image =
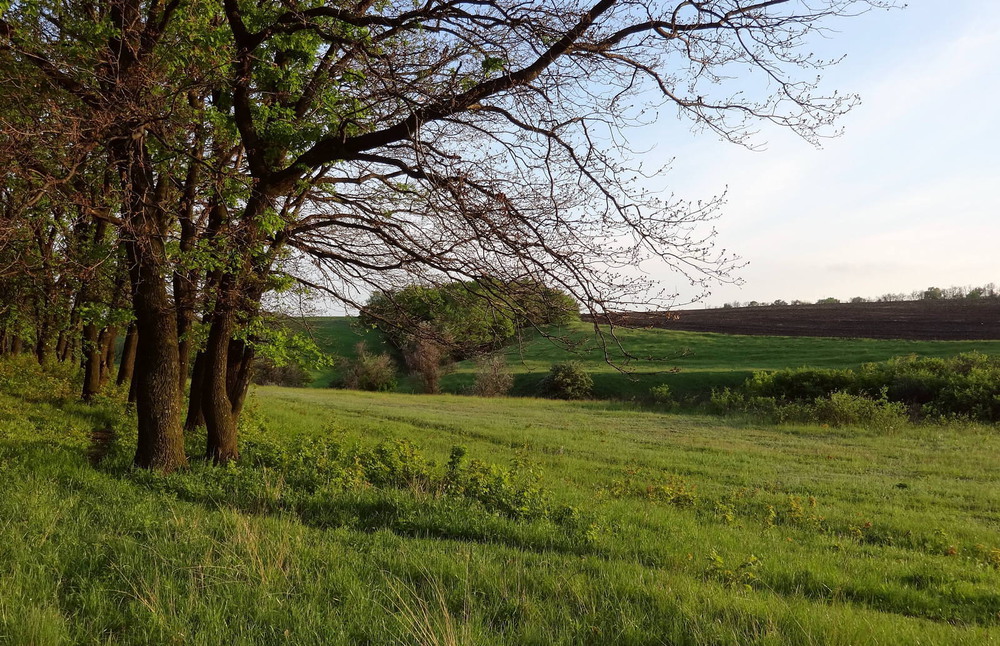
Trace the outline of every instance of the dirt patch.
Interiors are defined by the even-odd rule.
[[[616,324],[627,326],[729,334],[928,340],[1000,340],[1000,299],[958,300],[750,307],[662,312],[629,312],[612,315]]]

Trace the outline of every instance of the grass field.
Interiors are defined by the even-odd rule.
[[[591,326],[581,322],[565,330],[550,330],[551,334],[567,341],[572,351],[535,333],[528,333],[523,340],[506,351],[508,365],[515,377],[514,395],[533,395],[539,380],[554,362],[580,360],[594,379],[596,397],[607,399],[644,399],[652,386],[667,384],[678,397],[705,395],[711,389],[740,384],[755,371],[808,366],[822,368],[847,368],[909,354],[942,357],[974,350],[1000,356],[1000,341],[907,341],[903,340],[746,336],[649,329],[616,329],[615,338],[608,337],[607,357]],[[359,331],[350,317],[307,319],[307,328],[322,349],[339,358],[352,357],[355,344],[362,339],[372,350],[384,350],[385,346],[375,331]],[[466,393],[474,382],[476,367],[473,361],[456,364],[454,372],[443,377],[442,390],[451,393]],[[325,387],[341,373],[345,362],[341,360],[331,368],[316,375],[312,386]],[[398,391],[419,393],[419,387],[414,379],[402,378]],[[618,344],[638,360],[627,360]]]
[[[257,388],[245,434],[245,461],[223,470],[201,464],[165,477],[128,468],[130,423],[110,399],[91,407],[73,403],[73,389],[27,366],[0,366],[0,644],[990,644],[1000,640],[1000,441],[995,427],[913,426],[890,436],[808,426],[769,427],[643,411],[625,403],[378,394],[316,389]],[[466,461],[481,461],[479,500],[418,477],[378,479],[362,463],[404,474],[413,464],[442,475],[454,445],[466,447]],[[309,456],[306,477],[324,464],[356,474],[307,491],[295,469],[260,467],[280,447]],[[86,460],[89,432],[110,427],[120,434],[110,453],[96,469]],[[524,512],[493,504],[511,491],[523,496]],[[192,437],[191,452],[200,452],[200,438]]]

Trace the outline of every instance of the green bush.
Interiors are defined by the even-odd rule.
[[[370,353],[366,348],[364,342],[357,345],[357,355],[355,359],[349,362],[347,372],[344,378],[344,384],[347,388],[370,391],[390,391],[396,388],[397,382],[397,372],[395,364],[391,356],[386,353],[376,354]]]
[[[826,398],[817,398],[805,411],[808,420],[835,426],[855,426],[878,432],[890,432],[903,426],[908,422],[907,407],[900,402],[891,402],[884,398],[874,399],[837,391]]]
[[[883,401],[900,405],[917,418],[962,418],[985,422],[1000,422],[1000,358],[977,353],[964,353],[951,358],[898,357],[885,362],[864,364],[856,370],[824,370],[807,368],[755,373],[738,391],[713,394],[713,407],[723,410],[753,412],[768,406],[757,400],[772,400],[772,407],[808,404],[814,406],[817,400],[831,400],[836,392],[873,402]]]
[[[594,382],[590,375],[586,372],[581,363],[576,361],[570,361],[554,364],[551,368],[549,374],[539,381],[538,388],[539,394],[544,397],[573,400],[590,398],[593,393]]]
[[[847,390],[857,379],[852,370],[819,369],[813,368],[800,368],[756,373],[744,384],[743,390],[751,396],[770,397],[780,401],[802,401],[813,400],[818,397],[829,397],[832,393]]]
[[[650,395],[655,404],[668,405],[675,403],[671,389],[668,384],[661,384],[650,388]]]

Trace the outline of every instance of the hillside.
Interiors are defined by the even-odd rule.
[[[607,355],[591,324],[580,322],[565,329],[549,330],[553,341],[533,331],[505,351],[508,365],[515,377],[514,395],[533,395],[537,383],[553,363],[570,360],[581,361],[594,379],[597,397],[618,399],[644,398],[652,386],[666,383],[679,396],[705,394],[713,388],[736,385],[755,371],[808,366],[823,368],[847,368],[909,354],[940,357],[971,351],[1000,355],[1000,340],[945,341],[759,336],[706,333],[661,329],[617,329],[613,337],[607,337]],[[338,377],[357,342],[364,340],[371,349],[385,349],[377,333],[371,330],[359,331],[349,317],[305,319],[308,330],[324,349],[342,359],[332,368],[316,375],[313,386],[325,387]],[[442,379],[444,392],[462,393],[471,388],[477,367],[473,361],[456,364],[454,371]],[[398,388],[402,392],[419,392],[416,383],[403,377]],[[629,360],[623,349],[637,358]]]
[[[875,303],[852,303],[749,307],[641,313],[624,313],[615,317],[616,323],[638,327],[651,327],[675,330],[747,335],[793,336],[922,340],[1000,340],[1000,299],[974,300],[933,300]]]

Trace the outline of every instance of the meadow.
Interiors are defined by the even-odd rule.
[[[132,421],[113,394],[89,406],[76,403],[71,376],[42,373],[27,361],[0,363],[0,474],[6,486],[0,501],[0,644],[918,644],[986,644],[1000,641],[1000,438],[995,427],[965,424],[907,426],[891,434],[799,424],[776,426],[715,417],[668,414],[626,402],[570,402],[257,387],[244,424],[243,461],[222,469],[193,460],[190,469],[164,476],[130,468]],[[93,431],[111,430],[115,440],[93,453]],[[201,453],[203,437],[191,436],[189,452]]]
[[[613,334],[606,329],[603,343],[589,323],[577,322],[566,328],[525,331],[521,340],[505,349],[504,354],[515,381],[512,394],[531,396],[553,363],[570,360],[579,361],[593,378],[595,395],[598,399],[647,400],[651,388],[665,383],[678,398],[704,398],[713,389],[737,386],[757,371],[809,366],[816,368],[847,368],[913,354],[930,357],[947,357],[972,350],[1000,357],[1000,340],[940,341],[732,335],[646,328],[616,328]],[[318,317],[304,320],[302,328],[320,348],[335,358],[333,366],[314,372],[312,387],[327,387],[342,375],[346,362],[355,356],[355,345],[362,340],[371,351],[382,352],[390,350],[376,330],[360,329],[350,317]],[[472,360],[459,362],[441,381],[442,392],[461,394],[469,392],[475,379],[476,365]],[[412,393],[421,391],[415,378],[401,377],[397,392]]]

